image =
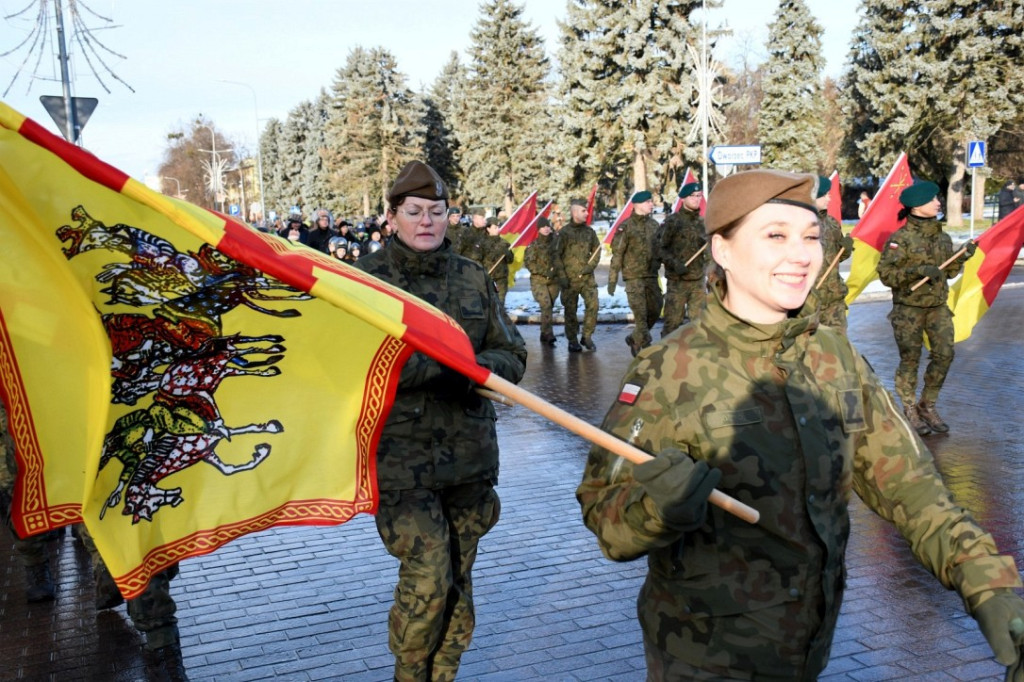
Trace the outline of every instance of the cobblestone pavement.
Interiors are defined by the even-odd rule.
[[[473,645],[464,657],[460,679],[488,681],[644,680],[644,666],[634,601],[646,566],[643,561],[621,564],[606,561],[581,523],[574,495],[588,448],[582,440],[520,407],[500,407],[502,521],[482,542],[475,572],[478,623]],[[240,539],[214,554],[185,561],[172,589],[178,603],[185,663],[192,680],[345,680],[375,682],[391,679],[386,624],[397,565],[383,550],[370,517],[362,516],[340,527],[284,528]],[[828,682],[880,680],[1002,680],[1002,674],[973,620],[965,614],[956,595],[943,589],[912,557],[899,535],[854,499],[848,587],[830,664],[822,678]],[[1024,289],[1005,290],[971,339],[961,343],[938,407],[951,425],[950,435],[926,437],[952,490],[1022,567],[1024,556],[1024,430],[1020,419],[1024,370],[1021,348]],[[59,599],[53,604],[24,604],[22,571],[4,533],[0,549],[0,680],[146,680],[140,641],[122,607],[97,614],[93,606],[87,554],[69,534],[51,544]],[[600,422],[629,360],[623,324],[601,324],[596,334],[597,353],[568,354],[564,338],[553,348],[539,346],[537,326],[520,326],[531,353],[524,387],[592,423]],[[851,337],[890,388],[897,359],[885,302],[854,304],[850,314]]]

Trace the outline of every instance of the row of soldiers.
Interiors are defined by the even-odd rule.
[[[636,325],[625,340],[633,356],[652,343],[651,327],[663,316],[662,339],[700,312],[706,293],[706,269],[712,258],[708,252],[704,222],[699,212],[704,198],[702,184],[693,181],[680,189],[681,207],[660,224],[652,218],[654,203],[650,191],[634,193],[631,214],[617,229],[612,241],[612,256],[607,287],[609,295],[614,295],[620,274]],[[565,311],[565,331],[571,352],[595,348],[591,337],[597,322],[597,285],[593,274],[599,260],[600,242],[593,229],[585,224],[586,202],[578,198],[572,202],[572,221],[556,235],[542,228],[538,239],[527,249],[525,265],[531,274],[531,290],[541,309],[541,341],[553,345],[552,308],[560,290]],[[846,331],[846,288],[837,266],[852,255],[852,238],[843,234],[840,224],[828,214],[830,179],[820,176],[816,203],[821,224],[825,262],[830,267],[816,287],[822,323]],[[577,301],[582,295],[586,309],[582,338],[578,341]],[[663,294],[657,276],[663,266],[667,288]]]

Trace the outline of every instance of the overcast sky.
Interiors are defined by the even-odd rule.
[[[328,88],[353,47],[383,46],[394,54],[411,87],[430,86],[453,50],[459,52],[464,64],[472,28],[479,16],[479,4],[471,0],[433,0],[429,3],[407,0],[174,0],[77,0],[97,14],[114,20],[109,24],[81,9],[85,25],[99,29],[93,36],[125,59],[100,51],[110,69],[134,89],[134,93],[108,75],[90,54],[110,92],[106,93],[91,72],[80,45],[70,42],[75,96],[99,98],[99,105],[83,132],[84,146],[102,159],[139,180],[155,173],[166,145],[166,134],[202,114],[214,122],[220,132],[254,149],[257,132],[271,116],[283,120],[292,107]],[[722,42],[715,57],[732,64],[744,50],[763,60],[767,29],[778,4],[772,0],[725,0],[724,7],[709,13],[709,26],[729,26],[734,36]],[[38,53],[33,55],[3,101],[55,132],[57,128],[39,102],[39,95],[61,95],[60,74],[51,16],[49,50],[41,56],[35,82],[30,79]],[[857,4],[851,0],[806,0],[813,14],[823,26],[827,75],[839,76],[857,20]],[[565,3],[557,0],[525,0],[524,18],[540,31],[550,56],[557,52],[558,22],[565,14]],[[34,27],[35,7],[19,18],[0,19],[0,53],[13,49]],[[25,47],[0,59],[0,94],[7,89],[27,53]],[[5,17],[24,8],[32,0],[0,0],[0,15]],[[72,36],[72,22],[65,8],[65,29]]]

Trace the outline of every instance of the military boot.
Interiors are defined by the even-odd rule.
[[[26,581],[26,600],[30,603],[37,603],[55,600],[55,592],[48,561],[43,563],[25,567]]]
[[[633,338],[632,334],[628,334],[625,338],[625,340],[630,350],[633,357],[636,357],[640,349]]]
[[[948,426],[936,411],[934,402],[922,400],[917,406],[917,411],[921,418],[931,430],[937,433],[946,433],[950,430]]]
[[[583,336],[581,340],[582,346],[591,351],[596,351],[596,345],[592,340],[590,336]]]
[[[574,338],[570,338],[568,344],[568,348],[569,352],[577,353],[582,351],[582,347],[578,341]]]
[[[922,436],[930,434],[931,430],[927,423],[921,417],[915,404],[912,403],[904,405],[904,413],[909,424],[918,434]]]
[[[176,643],[151,650],[146,650],[145,657],[147,670],[150,674],[149,679],[170,682],[187,682],[189,678],[184,665],[180,645]]]
[[[553,333],[547,332],[549,333],[542,333],[540,337],[540,343],[553,346],[556,344],[556,338]]]
[[[94,568],[95,592],[95,608],[98,610],[104,610],[113,608],[123,603],[124,599],[108,570],[102,564]]]

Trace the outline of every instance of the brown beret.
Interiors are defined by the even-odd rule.
[[[765,169],[759,169],[739,173],[729,176],[715,184],[708,198],[705,220],[706,233],[710,235],[722,229],[766,203],[783,203],[802,207],[816,214],[815,199],[817,188],[817,175],[801,174]]]
[[[410,161],[402,168],[388,193],[388,202],[393,206],[397,199],[406,196],[413,196],[433,200],[447,200],[449,196],[448,189],[438,174],[430,166],[419,161]]]

